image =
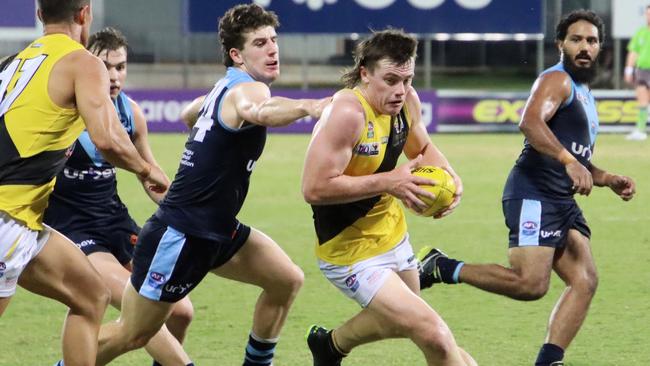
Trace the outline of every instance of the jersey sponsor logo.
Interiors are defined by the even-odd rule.
[[[187,292],[193,287],[194,283],[188,283],[184,284],[176,285],[167,284],[164,288],[166,292],[176,294],[183,294]]]
[[[555,237],[557,238],[561,237],[562,232],[561,230],[549,231],[541,230],[540,232],[540,236],[543,238]]]
[[[536,222],[530,221],[526,221],[521,224],[521,231],[522,235],[530,236],[538,234],[537,233],[538,225]]]
[[[580,144],[574,141],[571,145],[571,151],[575,154],[581,156],[585,158],[589,161],[591,160],[592,154],[591,147]]]
[[[252,160],[249,160],[246,166],[246,170],[249,172],[252,172],[254,170],[256,163],[256,161],[251,159]]]
[[[96,242],[92,239],[86,239],[88,240],[84,240],[79,243],[75,243],[75,245],[79,248],[81,248],[89,246],[96,245]]]
[[[576,97],[582,104],[587,105],[589,104],[589,100],[587,96],[581,93],[577,92],[576,95]]]
[[[91,180],[109,179],[114,177],[116,173],[116,169],[114,168],[102,169],[104,170],[98,169],[90,168],[86,170],[79,170],[66,167],[63,172],[65,178],[71,179],[86,180]]]
[[[353,292],[356,292],[358,289],[360,285],[358,281],[357,282],[357,278],[356,274],[354,274],[346,278],[345,282],[347,287]]]
[[[368,122],[367,133],[367,138],[369,139],[374,138],[374,125],[372,121],[370,121]]]
[[[185,149],[182,154],[180,164],[191,168],[194,167],[194,163],[195,162],[191,161],[194,154],[194,152],[188,149]]]
[[[370,156],[375,156],[379,155],[379,144],[376,142],[371,142],[369,143],[362,143],[358,145],[354,151],[355,153],[359,155]]]
[[[151,272],[149,275],[148,283],[151,287],[155,288],[159,288],[166,282],[166,278],[164,274],[157,272]]]

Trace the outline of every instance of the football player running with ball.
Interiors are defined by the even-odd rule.
[[[468,354],[458,346],[450,330],[440,316],[419,297],[420,288],[416,261],[409,239],[403,210],[398,201],[420,213],[428,207],[418,196],[433,199],[433,195],[419,186],[436,183],[410,173],[421,164],[443,167],[454,176],[457,188],[455,202],[439,216],[447,215],[457,206],[462,192],[462,183],[443,154],[433,145],[420,118],[421,108],[417,93],[411,85],[414,74],[416,39],[401,31],[385,30],[374,34],[358,46],[354,68],[343,77],[347,88],[335,94],[332,104],[324,112],[314,132],[305,160],[302,190],[305,200],[312,205],[317,241],[316,251],[321,271],[332,284],[363,307],[358,314],[331,332],[320,326],[311,326],[307,340],[315,366],[339,365],[344,357],[357,346],[387,338],[409,338],[421,349],[428,365],[462,366],[476,364]],[[410,161],[398,167],[396,162],[403,152]]]

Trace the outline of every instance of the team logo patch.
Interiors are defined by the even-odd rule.
[[[148,282],[151,287],[155,288],[159,288],[165,283],[166,279],[165,275],[158,272],[150,272]]]
[[[410,263],[415,259],[415,255],[411,255],[413,256],[410,256],[407,260],[408,263]]]
[[[521,231],[522,235],[530,236],[538,234],[537,233],[538,225],[536,222],[530,221],[526,221],[521,224]]]
[[[374,125],[372,121],[369,121],[368,123],[367,134],[367,138],[369,139],[374,138]]]
[[[0,262],[0,271],[4,271],[6,269],[6,265],[5,262]]]
[[[360,285],[358,281],[357,282],[357,277],[356,275],[352,275],[345,279],[346,286],[353,292],[356,292],[358,289]]]

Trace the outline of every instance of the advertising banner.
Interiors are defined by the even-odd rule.
[[[422,34],[445,33],[507,33],[542,34],[542,6],[542,0],[353,0],[257,0],[251,1],[277,13],[281,23],[280,33],[369,33],[369,29],[381,29],[387,26],[402,28],[408,32]],[[217,17],[222,16],[227,9],[242,2],[237,0],[188,0],[186,24],[189,32],[216,32]]]
[[[519,131],[517,126],[521,118],[522,112],[529,94],[525,93],[474,92],[467,91],[438,91],[437,117],[438,132],[496,132]],[[617,132],[628,131],[635,122],[638,115],[638,108],[633,91],[629,90],[618,91],[608,90],[597,90],[593,93],[596,100],[601,132]]]
[[[518,132],[518,125],[529,93],[453,91],[437,91],[418,91],[422,107],[422,121],[430,133],[441,132]],[[135,90],[127,92],[141,107],[148,122],[149,130],[153,132],[187,132],[187,128],[179,119],[180,111],[195,98],[208,92],[208,90]],[[638,113],[638,107],[632,91],[595,90],[594,95],[597,101],[597,108],[602,132],[620,132],[629,130],[636,120]],[[279,89],[271,91],[273,95],[294,98],[320,98],[332,95],[335,90],[316,90],[308,91]],[[311,133],[316,121],[307,116],[286,127],[268,129],[273,133]]]

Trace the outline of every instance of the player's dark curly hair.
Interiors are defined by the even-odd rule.
[[[277,15],[272,11],[267,11],[257,4],[242,4],[234,7],[228,10],[223,17],[219,18],[218,32],[223,54],[223,64],[228,67],[235,65],[229,54],[230,49],[235,48],[240,50],[243,49],[245,41],[244,33],[256,30],[261,27],[268,26],[276,28],[280,25]]]
[[[38,0],[38,8],[40,8],[42,20],[44,24],[66,22],[71,22],[78,11],[85,6],[90,4],[90,0]]]
[[[578,21],[582,20],[592,23],[598,30],[599,43],[604,43],[604,24],[601,18],[594,12],[590,10],[581,9],[579,10],[575,10],[563,16],[557,25],[556,30],[556,41],[563,41],[567,35],[568,29],[570,26]]]
[[[417,39],[401,30],[395,29],[385,29],[387,30],[373,32],[371,36],[357,45],[354,55],[355,65],[343,75],[341,79],[345,86],[349,88],[353,88],[360,83],[361,79],[360,71],[362,66],[371,72],[379,60],[386,58],[398,65],[403,65],[415,56],[417,45]]]
[[[111,27],[107,27],[89,36],[87,48],[93,54],[97,55],[105,50],[110,51],[118,50],[119,48],[123,47],[128,51],[128,42],[125,36],[117,29]]]

